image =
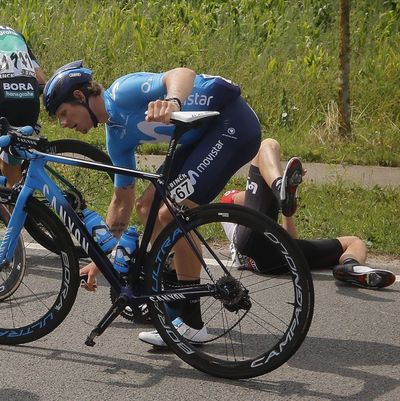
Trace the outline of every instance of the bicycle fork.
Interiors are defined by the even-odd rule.
[[[25,186],[21,191],[20,195],[19,195],[13,211],[10,218],[7,228],[2,240],[0,248],[0,268],[5,263],[9,263],[13,258],[19,236],[23,228],[26,219],[27,213],[25,209],[25,206],[29,198],[32,194],[33,190]],[[8,188],[6,192],[9,192]]]

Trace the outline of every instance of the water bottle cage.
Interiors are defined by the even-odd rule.
[[[92,230],[92,234],[94,239],[99,245],[101,247],[108,242],[114,239],[114,237],[105,229],[103,225],[99,225],[97,226],[93,226]]]
[[[115,256],[114,262],[114,266],[121,268],[127,268],[128,272],[131,271],[131,267],[133,266],[134,262],[134,258],[135,252],[129,254],[125,247],[121,246],[117,246]]]
[[[132,259],[130,258],[134,255],[128,253],[125,247],[119,246],[117,246],[116,251],[116,258],[120,258],[123,257],[123,258],[125,262],[128,262]],[[122,252],[122,255],[121,254]]]

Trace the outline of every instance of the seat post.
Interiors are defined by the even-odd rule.
[[[171,171],[174,156],[177,145],[179,140],[184,133],[191,129],[192,124],[177,124],[173,133],[170,140],[166,157],[163,166],[161,173],[164,182],[168,182]]]

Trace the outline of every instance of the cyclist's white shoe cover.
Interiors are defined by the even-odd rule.
[[[178,317],[172,322],[177,330],[181,335],[195,344],[204,342],[208,340],[208,334],[206,326],[200,329],[196,329],[192,328],[186,324]],[[141,341],[157,347],[167,347],[166,343],[163,340],[156,330],[148,332],[141,332],[138,337]]]

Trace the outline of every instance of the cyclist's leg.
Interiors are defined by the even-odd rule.
[[[260,172],[259,166],[260,150],[257,155],[252,161],[249,170],[244,196],[239,196],[235,194],[224,194],[221,200],[224,203],[244,204],[245,206],[257,211],[277,222],[279,211],[279,203],[278,199],[268,185],[266,180]],[[257,238],[253,238],[250,231],[242,227],[237,228],[230,223],[222,223],[223,227],[229,241],[231,242],[230,246],[232,262],[237,268],[247,270],[258,271],[254,253],[258,254],[257,250],[261,249],[257,242]],[[279,166],[275,171],[282,171]],[[266,254],[261,252],[261,257]],[[277,158],[279,165],[280,163],[279,158]],[[263,141],[264,145],[265,148],[265,141]]]
[[[222,110],[220,116],[211,122],[207,127],[207,132],[194,143],[181,146],[175,154],[171,177],[171,181],[183,172],[189,178],[194,188],[194,194],[182,203],[188,207],[192,208],[212,201],[224,187],[226,183],[234,173],[257,153],[260,139],[260,129],[259,122],[254,112],[243,99],[239,98],[233,103]],[[179,280],[194,283],[199,281],[200,264],[184,239],[175,244],[174,266]],[[197,302],[185,303],[182,309],[182,313],[192,326],[202,326],[200,311],[196,307]],[[155,236],[171,221],[172,217],[165,205],[160,208],[158,223],[154,231]],[[147,218],[149,201],[153,196],[152,188],[137,202],[137,209],[143,220]],[[193,242],[198,243],[195,236]],[[202,249],[197,245],[200,253]]]
[[[254,177],[249,177],[246,188],[250,188],[254,194],[257,190],[258,182],[263,180],[265,184],[271,191],[275,197],[284,215],[290,217],[295,213],[297,205],[297,188],[302,180],[303,171],[301,163],[299,159],[295,157],[290,159],[287,164],[285,170],[282,169],[280,157],[281,157],[280,144],[272,138],[268,138],[263,141],[257,154],[251,162],[250,174]],[[239,195],[236,203],[242,203],[243,199]],[[258,180],[254,181],[250,178],[257,178],[257,175],[261,176]],[[263,207],[268,207],[266,201]]]
[[[22,236],[20,234],[12,260],[10,263],[0,264],[0,302],[3,301],[14,293],[18,287],[20,285],[26,271],[25,245]],[[4,237],[10,218],[9,207],[4,204],[0,204],[0,238]]]
[[[311,269],[331,268],[335,265],[339,263],[340,258],[343,253],[343,248],[340,241],[337,239],[325,239],[309,240],[297,239],[296,242],[303,253]]]
[[[13,160],[11,156],[6,153],[3,150],[0,154],[0,168],[2,173],[7,179],[7,186],[12,187],[16,183],[20,181],[22,177],[21,165],[21,161],[17,159]]]
[[[183,203],[190,208],[211,202],[221,191],[233,174],[242,166],[253,158],[258,150],[260,138],[260,129],[259,122],[253,111],[241,97],[221,111],[220,116],[211,122],[207,127],[207,132],[194,144],[182,147],[177,153],[172,176],[173,178],[182,173],[189,177],[195,192]],[[186,240],[182,240],[175,245],[174,265],[179,280],[194,284],[199,281],[200,265],[195,255],[189,247]],[[182,316],[194,327],[200,328],[202,324],[199,303],[194,300],[183,304],[182,309]],[[160,209],[161,226],[165,227],[167,223],[171,221],[171,217],[165,206]],[[194,236],[194,242],[201,253],[201,248]]]
[[[247,176],[246,188],[244,192],[234,191],[229,191],[222,196],[221,203],[231,203],[244,205],[265,215],[277,221],[279,213],[280,203],[280,190],[273,192],[271,188],[272,183],[282,178],[283,172],[280,161],[280,148],[278,142],[272,139],[266,139],[262,143],[256,156],[252,159]],[[223,226],[228,238],[231,242],[231,248],[234,255],[238,262],[240,260],[246,244],[247,245],[249,232],[240,229],[237,233],[235,227],[231,227],[228,223],[224,223]],[[248,268],[252,268],[253,263],[250,263]],[[235,233],[235,243],[233,243],[234,237]]]
[[[343,250],[341,243],[338,239],[324,239],[312,240],[294,239],[295,242],[307,261],[308,266],[312,269],[317,269],[330,268],[339,263]],[[287,272],[279,268],[275,258],[270,254],[275,255],[271,252],[267,252],[268,259],[265,258],[265,253],[259,242],[259,238],[255,238],[253,234],[243,229],[238,229],[235,241],[236,247],[241,254],[252,258],[252,265],[242,267],[251,270],[256,266],[257,270],[263,273],[270,274],[286,273]]]
[[[391,285],[396,281],[396,277],[391,271],[377,267],[368,266],[366,263],[367,253],[367,249],[365,243],[359,238],[355,236],[343,236],[336,239],[340,242],[342,249],[342,253],[338,259],[334,260],[333,275],[335,279],[354,285],[365,288],[371,288],[373,289],[386,287]]]
[[[269,211],[272,213],[271,218],[277,219],[280,202],[280,187],[277,187],[277,183],[281,184],[283,173],[280,158],[281,155],[279,142],[271,138],[263,140],[256,155],[252,160],[249,169],[245,191],[229,191],[222,196],[221,203],[230,203],[244,205],[268,215],[269,208],[273,206],[277,210]],[[275,190],[273,193],[271,186]]]
[[[336,238],[340,242],[343,251],[337,263],[343,263],[347,259],[351,258],[356,260],[360,263],[365,263],[367,256],[367,248],[365,242],[360,239],[359,237],[355,236],[342,236]]]
[[[262,141],[260,148],[256,156],[252,161],[252,165],[256,167],[267,185],[272,190],[278,201],[280,201],[280,193],[283,174],[283,170],[281,164],[281,149],[279,143],[274,139],[268,138]]]
[[[260,171],[259,168],[252,163],[249,169],[243,205],[244,205],[263,214],[276,221],[278,220],[279,210],[280,205],[278,199],[268,185]],[[234,202],[236,205],[236,197]]]

